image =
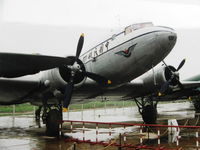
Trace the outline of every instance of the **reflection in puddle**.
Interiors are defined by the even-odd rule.
[[[85,131],[84,135],[83,132],[82,128],[75,128],[77,129],[73,130],[73,133],[67,133],[64,135],[70,136],[76,139],[83,140],[84,137],[86,139],[84,140],[89,140],[95,142],[97,139],[101,141],[107,141],[111,139],[115,139],[117,137],[118,139],[119,133],[124,133],[129,134],[137,131],[138,132],[139,127],[126,127],[125,130],[122,126],[121,128],[117,127],[117,128],[115,127],[110,130],[107,128],[99,128],[98,131],[98,135],[96,135],[96,130],[94,129],[89,129],[85,130]],[[111,135],[108,134],[111,133]]]
[[[59,149],[66,148],[67,144],[63,140],[53,139],[49,139],[44,136],[45,129],[42,123],[42,128],[38,128],[33,115],[23,115],[21,116],[16,116],[14,117],[10,116],[0,117],[0,150],[12,150],[10,149],[20,150],[24,149],[28,150],[32,150],[45,149],[43,150],[52,149]],[[109,122],[136,122],[134,123],[142,122],[141,116],[139,115],[137,107],[133,107],[123,108],[113,108],[109,109],[109,108],[100,109],[92,110],[94,109],[75,112],[71,111],[71,112],[64,113],[64,120],[82,120],[86,121]],[[178,103],[158,104],[159,121],[169,119],[180,119],[194,118],[195,114],[193,110],[191,110],[191,106],[189,102],[182,103]],[[111,129],[112,137],[109,137],[109,133],[108,129],[104,127],[105,128],[99,128],[99,132],[98,139],[101,140],[109,140],[110,138],[114,138],[121,132],[134,133],[139,127],[128,127],[124,130],[125,129],[119,127]],[[86,140],[88,139],[94,141],[96,140],[96,136],[94,136],[96,131],[90,128],[86,128],[85,135],[87,135]],[[73,134],[67,132],[66,134],[75,138],[83,138],[83,134],[80,126]],[[189,123],[192,125],[192,122]]]

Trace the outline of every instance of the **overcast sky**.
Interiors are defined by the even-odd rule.
[[[159,0],[97,0],[4,0],[4,12],[3,17],[4,21],[9,21],[24,22],[44,24],[57,25],[82,25],[94,27],[109,27],[113,28],[121,26],[126,26],[135,22],[152,21],[156,24],[161,25],[171,26],[175,28],[178,27],[200,27],[200,4],[199,0],[169,0],[165,1]]]
[[[0,21],[3,23],[7,23],[11,24],[14,23],[28,24],[29,26],[16,26],[12,29],[12,25],[9,25],[6,31],[4,26],[1,30],[0,37],[0,48],[5,51],[18,52],[35,52],[35,50],[40,50],[39,53],[52,55],[57,54],[63,54],[67,52],[74,53],[74,51],[80,30],[76,27],[98,28],[107,29],[106,32],[115,32],[115,29],[124,27],[134,23],[146,21],[150,21],[157,25],[161,25],[171,27],[177,30],[178,36],[178,40],[174,49],[166,59],[167,63],[177,66],[183,58],[187,58],[187,62],[181,71],[181,76],[188,77],[195,74],[200,73],[200,69],[196,67],[194,70],[194,66],[200,66],[199,56],[200,46],[199,47],[200,35],[200,0],[169,0],[165,1],[159,0],[0,0]],[[100,35],[106,34],[101,30],[90,30],[90,34],[86,35],[86,47],[92,47],[98,40],[100,43],[102,39]],[[70,26],[72,27],[69,35],[65,28]],[[32,25],[36,25],[36,27],[31,26]],[[50,26],[52,28],[46,28]]]

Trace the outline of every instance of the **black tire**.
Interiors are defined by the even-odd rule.
[[[142,117],[145,124],[156,124],[157,120],[157,110],[155,106],[150,105],[146,105],[146,107],[145,105],[142,111]]]
[[[200,97],[199,96],[197,97],[192,98],[192,102],[194,106],[196,112],[200,112]]]
[[[61,116],[60,111],[56,109],[54,109],[50,110],[47,114],[46,123],[46,134],[49,136],[54,136],[58,137],[59,135],[59,121],[61,121]]]

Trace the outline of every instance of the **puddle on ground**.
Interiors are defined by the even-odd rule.
[[[53,149],[62,149],[69,148],[73,143],[66,143],[63,139],[59,139],[51,138],[45,136],[45,129],[43,124],[41,128],[38,128],[33,115],[23,115],[21,116],[10,116],[0,117],[0,149],[3,150],[12,150],[10,149],[20,150],[24,149],[29,150],[38,150],[42,149],[46,150]],[[137,107],[128,107],[126,108],[107,108],[91,110],[87,110],[76,112],[68,112],[63,115],[65,120],[79,120],[86,121],[109,122],[128,122],[141,123],[142,121],[141,116],[139,115]],[[191,125],[195,124],[198,120],[198,118],[195,118],[195,113],[192,108],[190,102],[186,102],[182,103],[176,103],[158,104],[159,122],[167,122],[168,119],[172,119],[177,118],[184,125],[187,121]],[[108,140],[111,138],[114,139],[119,133],[123,133],[132,134],[139,130],[138,127],[127,127],[125,130],[120,127],[111,129],[112,136],[110,138],[109,134],[110,130],[104,127],[105,128],[99,128],[98,140]],[[96,139],[95,134],[96,130],[91,128],[85,128],[85,139],[95,141]],[[82,128],[76,128],[76,132],[71,133],[69,130],[65,135],[69,136],[73,136],[74,138],[78,138],[82,139],[83,135]],[[92,146],[88,144],[80,144],[76,146],[80,149],[95,149],[100,147],[97,145]],[[138,137],[138,135],[136,134],[133,136]],[[187,140],[184,144],[188,144]],[[183,147],[184,142],[183,140],[182,145]]]

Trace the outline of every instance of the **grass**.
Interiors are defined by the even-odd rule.
[[[91,102],[83,104],[73,104],[69,106],[69,110],[78,111],[83,109],[87,109],[102,108],[106,107],[107,108],[116,108],[127,107],[136,106],[135,102],[133,101],[108,101],[104,102],[98,101],[94,101],[96,102]],[[15,111],[16,113],[33,112],[34,110],[34,106],[28,103],[26,103],[24,104],[16,105],[15,107]],[[0,114],[1,112],[0,116],[2,116],[2,114],[7,113],[11,114],[13,111],[13,105],[9,106],[0,106]],[[170,103],[168,102],[158,102],[161,103]],[[35,106],[35,109],[37,109],[37,106]],[[179,100],[178,102],[180,102]]]
[[[26,104],[15,105],[15,113],[16,112],[29,112],[34,110],[34,106],[29,104],[30,103],[24,103]],[[0,106],[0,113],[12,113],[13,112],[13,108],[14,106],[12,105],[10,106]]]
[[[91,109],[96,108],[112,107],[110,108],[115,107],[126,107],[135,105],[136,104],[132,101],[109,101],[105,102],[95,101],[96,102],[91,102],[83,104],[73,104],[69,106],[69,109],[72,110]],[[23,104],[15,105],[15,112],[18,113],[30,112],[34,110],[34,107],[34,106],[28,103]],[[12,105],[10,106],[0,106],[0,113],[11,113],[13,112],[13,108],[14,106]],[[35,108],[36,109],[37,109],[37,105]]]

